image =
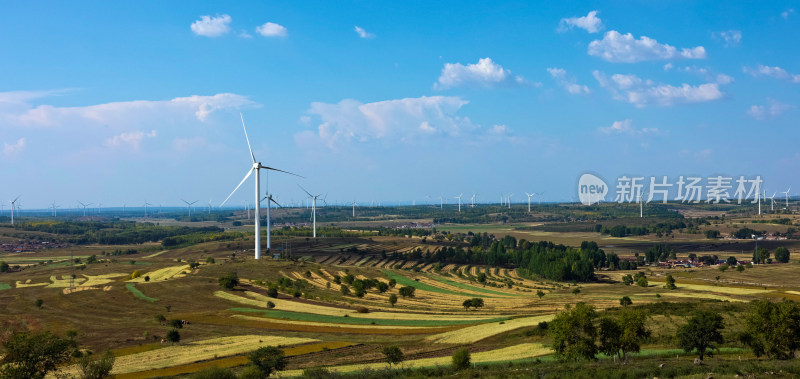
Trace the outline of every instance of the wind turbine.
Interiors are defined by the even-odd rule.
[[[93,204],[91,203],[85,204],[79,201],[78,202],[83,208],[83,215],[85,218],[86,214],[86,208],[89,206]]]
[[[212,207],[211,203],[211,200],[209,200],[208,205],[208,213],[210,216]]]
[[[788,211],[789,207],[788,201],[789,199],[789,193],[791,189],[791,185],[785,192],[780,192],[785,194],[786,204],[786,208]]]
[[[530,214],[531,210],[531,198],[537,194],[535,193],[529,193],[525,192],[525,193],[528,198],[528,211]]]
[[[317,195],[313,195],[306,190],[301,186],[298,183],[298,187],[300,187],[309,197],[312,201],[311,204],[312,214],[313,234],[313,238],[317,239],[316,238],[316,204],[317,198],[321,196],[321,194]]]
[[[52,214],[54,218],[55,217],[57,216],[57,212],[56,209],[60,206],[56,205],[55,201],[54,200],[51,206],[52,210]]]
[[[240,113],[242,124],[252,161],[252,165],[243,179],[220,206],[224,205],[227,201],[250,176],[255,171],[255,215],[254,219],[255,239],[255,259],[260,259],[261,257],[260,215],[260,171],[262,169],[282,172],[293,175],[300,176],[289,172],[262,165],[261,162],[257,161],[252,150],[246,131],[246,127],[243,119],[243,115]]]
[[[273,198],[272,194],[268,194],[260,200],[264,200],[267,199],[267,212],[266,216],[267,226],[267,249],[271,249],[271,217],[270,215],[271,203],[274,203],[280,207],[283,207]]]
[[[774,194],[768,198],[771,200],[771,212],[775,213],[774,212],[774,198],[777,193],[776,191]]]
[[[507,196],[507,200],[508,208],[511,209],[511,198],[513,195],[514,194],[510,194]]]
[[[189,221],[191,221],[191,209],[192,205],[194,205],[199,200],[197,200],[190,202],[187,201],[183,199],[181,199],[187,206],[189,213]]]
[[[476,195],[474,192],[471,198],[471,208],[474,208],[475,205],[475,201]]]
[[[145,200],[144,204],[143,205],[145,209],[145,218],[147,218],[148,214],[148,206],[153,205],[149,203]]]
[[[643,218],[643,204],[642,200],[644,193],[640,191],[637,201],[640,205],[640,218]]]
[[[356,202],[354,198],[353,203],[353,218],[356,218]]]
[[[461,194],[460,195],[453,197],[458,199],[458,212],[462,211],[461,210],[461,201],[463,194],[463,193]]]
[[[11,205],[11,225],[14,225],[14,216],[16,208],[16,204],[21,195],[18,195],[14,200],[10,201]]]

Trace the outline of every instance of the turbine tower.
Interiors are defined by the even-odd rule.
[[[18,200],[21,196],[22,195],[18,195],[14,200],[10,201],[11,205],[11,225],[14,225],[14,216],[16,208],[16,205]]]
[[[771,212],[775,213],[774,212],[774,198],[777,193],[776,191],[774,194],[768,198],[771,200]]]
[[[298,183],[298,187],[300,187],[309,197],[312,201],[311,207],[312,211],[313,236],[316,240],[316,204],[317,198],[321,196],[321,194],[317,195],[313,195],[306,190],[301,186]]]
[[[145,210],[144,215],[146,219],[148,215],[148,206],[152,205],[145,200],[143,206]]]
[[[474,192],[471,198],[471,208],[474,208],[475,204],[476,193],[475,195]]]
[[[353,200],[352,205],[352,217],[355,218],[355,214],[356,202],[357,201]]]
[[[525,192],[525,193],[528,198],[528,211],[530,214],[531,210],[531,198],[537,193],[529,193]]]
[[[454,198],[458,199],[458,212],[461,212],[461,201],[463,194],[463,193],[459,195],[454,197]]]
[[[511,209],[511,198],[513,195],[514,194],[509,194],[507,197],[508,210],[509,209]]]
[[[267,200],[267,212],[266,216],[267,228],[267,250],[271,249],[271,217],[270,215],[271,203],[274,203],[280,207],[283,207],[273,198],[272,194],[268,194],[260,200]]]
[[[290,172],[281,170],[263,165],[256,160],[250,144],[242,114],[240,113],[242,124],[252,161],[252,165],[243,179],[225,200],[221,203],[220,207],[225,204],[228,200],[250,176],[255,171],[255,215],[254,219],[255,239],[255,259],[260,259],[261,257],[260,215],[260,171],[262,169],[282,172],[293,175],[300,176]]]

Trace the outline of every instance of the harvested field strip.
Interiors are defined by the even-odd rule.
[[[366,325],[386,325],[409,326],[439,326],[462,325],[473,324],[481,322],[498,322],[508,320],[508,318],[502,318],[479,320],[430,320],[430,315],[426,315],[426,319],[408,320],[410,319],[390,319],[368,318],[368,313],[365,318],[357,317],[334,316],[274,310],[269,310],[246,308],[230,308],[229,311],[244,313],[258,313],[270,318],[288,319],[291,320],[345,324]]]
[[[672,297],[687,298],[694,298],[709,299],[725,301],[738,302],[747,302],[746,300],[738,299],[727,296],[710,294],[700,293],[691,293],[669,292],[665,292],[660,294],[662,296]],[[639,294],[643,297],[652,294]]]
[[[435,343],[464,344],[473,343],[489,337],[523,327],[529,327],[538,325],[540,321],[551,321],[554,315],[542,315],[540,316],[526,317],[509,320],[502,323],[485,324],[477,326],[468,327],[452,331],[430,336],[425,338],[426,341]]]
[[[498,358],[502,358],[502,361],[509,361],[527,359],[552,354],[552,350],[541,344],[535,343],[526,343],[503,348],[481,352],[471,353],[471,362],[476,363],[498,362]],[[404,368],[414,368],[438,366],[447,366],[452,363],[452,359],[449,355],[443,357],[425,358],[405,361],[402,363]],[[387,363],[368,363],[362,364],[328,367],[329,370],[344,373],[359,371],[367,369],[376,370],[387,368]],[[278,372],[278,377],[289,377],[302,375],[302,370],[287,370],[289,371]]]
[[[9,284],[0,282],[0,290],[4,290],[11,289],[11,286]]]
[[[361,266],[365,264],[373,258],[371,256],[367,256],[359,261],[354,265],[359,266]]]
[[[764,294],[769,292],[773,292],[773,290],[768,290],[753,288],[734,287],[693,284],[678,283],[676,283],[678,289],[687,289],[699,291],[715,292],[736,295],[751,295]],[[652,281],[649,283],[658,287],[662,287],[666,284],[663,282],[658,282]]]
[[[446,290],[441,288],[422,283],[396,273],[386,270],[381,271],[390,278],[395,280],[399,285],[405,286],[413,286],[419,290],[431,292],[438,293],[462,296],[474,297],[475,294]]]
[[[99,275],[94,276],[82,275],[88,279],[82,286],[93,286],[104,285],[113,282],[115,278],[126,276],[128,274],[120,273],[113,273],[109,274]]]
[[[134,283],[127,283],[126,285],[126,289],[134,295],[135,297],[148,302],[154,302],[158,301],[158,299],[146,296],[140,290],[136,288]]]
[[[396,312],[374,312],[362,314],[353,309],[340,308],[282,299],[271,298],[255,292],[244,292],[248,298],[221,291],[216,291],[214,295],[221,298],[248,305],[265,308],[267,302],[272,301],[276,306],[275,310],[294,312],[328,316],[343,317],[346,315],[350,318],[362,318],[396,320],[421,320],[430,319],[434,314]],[[435,314],[435,317],[440,319],[479,322],[498,317],[494,315]]]
[[[129,280],[128,282],[137,283],[141,283],[145,282],[145,277],[148,276],[151,282],[164,281],[185,276],[184,272],[188,272],[191,270],[189,265],[182,265],[176,266],[168,267],[149,272],[138,277],[134,279]]]
[[[58,280],[56,276],[51,276],[50,278],[51,284],[47,285],[48,288],[59,288],[70,287],[70,280],[66,278],[59,279]],[[78,283],[85,281],[85,279],[80,278],[76,278],[75,282]]]
[[[475,292],[490,294],[505,296],[525,296],[519,294],[511,293],[496,291],[488,289],[476,287],[466,284],[461,283],[451,280],[445,278],[437,275],[430,275],[429,278],[449,285],[458,288]]]
[[[370,329],[370,328],[378,330],[392,330],[396,329],[413,330],[430,330],[430,327],[418,326],[402,326],[392,325],[388,326],[367,324],[369,325],[351,324],[347,325],[343,324],[319,322],[283,320],[282,320],[280,322],[289,324],[309,326],[313,328],[317,327],[342,328]],[[248,320],[265,321],[264,317],[255,316],[239,315],[233,315],[234,318]]]
[[[115,361],[112,374],[117,374],[156,369],[191,363],[198,361],[211,359],[221,356],[227,356],[248,353],[260,347],[280,345],[294,345],[319,341],[313,339],[305,338],[283,337],[263,335],[244,335],[242,336],[223,337],[184,343],[155,350],[118,357]]]
[[[383,260],[379,260],[370,264],[370,266],[375,267],[380,267],[388,260],[386,259],[381,259]]]
[[[420,276],[416,279],[420,280],[416,283],[420,283],[433,286],[434,287],[449,291],[454,291],[458,292],[462,290],[470,291],[471,292],[470,296],[476,297],[477,296],[488,296],[480,291],[473,290],[470,288],[461,288],[457,286],[453,286],[440,281],[435,280],[426,276]],[[505,296],[515,296],[510,294],[502,294]],[[497,297],[496,295],[488,297]]]
[[[402,327],[377,328],[373,325],[351,325],[333,324],[336,326],[327,326],[323,323],[318,323],[314,326],[306,325],[296,321],[290,321],[283,319],[272,319],[255,316],[235,315],[222,316],[214,314],[210,315],[193,316],[191,320],[193,324],[221,325],[227,328],[232,326],[250,328],[273,330],[320,333],[351,334],[378,335],[427,335],[441,333],[464,326],[449,326],[416,328]]]
[[[15,287],[18,288],[34,287],[41,286],[47,286],[51,283],[45,283],[47,282],[41,283],[22,283],[21,281],[17,281]],[[29,279],[28,282],[30,281]]]
[[[117,375],[116,379],[131,379],[161,377],[168,377],[183,374],[189,374],[213,367],[227,368],[241,366],[250,362],[246,355],[237,355],[235,356],[176,366],[160,369]],[[335,342],[326,342],[316,343],[282,349],[287,357],[302,355],[319,352],[325,350],[333,350],[355,345],[354,343],[333,341]]]

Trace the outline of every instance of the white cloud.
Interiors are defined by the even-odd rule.
[[[754,77],[767,76],[783,80],[789,81],[793,83],[800,83],[800,74],[793,74],[788,72],[784,69],[780,67],[776,66],[772,67],[759,64],[757,67],[753,68],[747,67],[743,67],[743,71],[748,74]]]
[[[197,35],[209,37],[217,37],[227,33],[230,31],[230,25],[232,19],[229,15],[225,14],[213,17],[206,15],[200,17],[200,19],[191,24],[190,29]]]
[[[776,101],[772,99],[768,99],[768,105],[753,105],[747,110],[747,114],[757,120],[764,120],[777,118],[786,112],[794,108],[793,106]]]
[[[477,64],[445,63],[445,64],[437,83],[433,84],[435,89],[444,89],[456,87],[464,87],[477,86],[482,87],[505,86],[516,86],[526,84],[526,80],[519,76],[513,76],[510,70],[505,69],[488,58],[479,59]]]
[[[464,131],[476,128],[468,118],[455,115],[459,109],[468,102],[458,97],[433,96],[429,97],[408,98],[367,103],[346,99],[334,104],[314,102],[306,113],[319,119],[317,137],[334,150],[339,144],[351,142],[366,142],[376,140],[409,140],[420,135],[437,134],[456,136]],[[296,136],[296,140],[308,140],[309,131]]]
[[[274,23],[270,22],[266,22],[266,23],[256,28],[256,32],[265,37],[286,37],[288,34],[287,28],[281,25]]]
[[[674,47],[667,44],[661,44],[654,39],[644,36],[637,39],[630,33],[623,35],[616,31],[612,30],[606,32],[603,39],[593,41],[589,44],[588,51],[589,55],[596,56],[610,62],[616,62],[633,63],[642,61],[653,60],[676,59],[680,58],[691,59],[706,59],[705,47],[699,46],[692,48],[684,48],[679,51]]]
[[[249,39],[253,37],[253,36],[246,31],[242,30],[239,35],[240,38],[244,38]]]
[[[611,126],[607,127],[601,127],[597,129],[604,134],[608,134],[623,135],[621,134],[630,135],[654,134],[658,133],[658,128],[635,128],[631,119],[624,119],[626,120],[617,121],[613,122]]]
[[[7,156],[15,155],[21,152],[25,148],[26,144],[26,138],[19,138],[16,142],[12,144],[4,143],[3,154]]]
[[[664,71],[668,71],[672,69],[674,67],[672,63],[668,63],[663,66]]]
[[[505,125],[494,125],[489,129],[489,133],[495,135],[504,135],[508,133],[508,127]]]
[[[610,79],[605,74],[594,70],[593,74],[601,87],[608,89],[616,100],[624,101],[633,104],[638,107],[653,105],[662,106],[668,106],[680,104],[706,102],[722,98],[724,94],[719,89],[719,83],[709,83],[693,86],[685,83],[680,86],[675,86],[664,84],[657,84],[650,80],[643,80],[635,75],[613,74]]]
[[[562,86],[568,93],[573,94],[587,94],[591,92],[588,87],[584,85],[577,84],[576,79],[571,76],[567,76],[566,70],[559,68],[547,68],[547,70],[560,86]]]
[[[115,147],[128,146],[136,150],[140,148],[142,140],[146,138],[152,138],[156,137],[156,131],[152,130],[150,133],[146,133],[142,131],[126,132],[120,134],[110,138],[105,141],[105,145],[108,147]]]
[[[727,30],[729,31],[724,31],[712,33],[712,37],[720,39],[724,41],[724,45],[727,47],[737,46],[741,42],[742,36],[741,31],[737,30]]]
[[[66,125],[94,125],[109,126],[113,128],[122,128],[133,125],[144,120],[159,122],[164,119],[189,118],[204,122],[214,111],[226,109],[237,109],[258,106],[245,96],[229,93],[221,93],[211,96],[198,96],[178,97],[171,100],[143,100],[125,101],[77,107],[57,107],[50,105],[33,106],[26,103],[7,110],[0,106],[0,121],[25,126],[45,126],[56,127]]]
[[[708,82],[715,82],[719,84],[729,84],[733,82],[734,78],[725,74],[715,74],[707,68],[700,67],[694,66],[690,66],[678,67],[676,70],[680,72],[688,73],[702,78]]]
[[[358,34],[360,38],[365,38],[363,39],[372,38],[376,36],[372,33],[367,32],[366,30],[356,25],[354,29],[357,34]]]
[[[174,150],[183,153],[185,153],[207,145],[207,139],[201,136],[185,138],[178,138],[174,139],[172,145]]]
[[[588,13],[587,16],[579,17],[562,18],[559,24],[557,31],[564,32],[573,28],[576,27],[583,29],[590,33],[596,33],[604,29],[604,26],[601,19],[596,16],[599,11],[593,10]]]
[[[781,13],[781,17],[784,19],[788,19],[789,17],[795,13],[795,9],[791,8]]]

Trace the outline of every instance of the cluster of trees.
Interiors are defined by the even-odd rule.
[[[364,296],[369,289],[375,288],[380,293],[386,292],[390,287],[394,287],[397,283],[391,280],[388,284],[376,279],[358,279],[349,273],[342,277],[337,276],[339,275],[334,276],[334,282],[338,284],[344,283],[352,286],[354,295],[360,298]],[[349,288],[347,293],[342,293],[346,295],[349,294]],[[344,285],[343,288],[347,288]]]
[[[762,264],[769,263],[773,262],[770,252],[766,249],[762,247],[755,250],[753,256],[753,262]],[[772,255],[777,262],[786,263],[790,260],[790,253],[788,249],[782,246],[775,249]]]
[[[79,371],[79,379],[100,379],[109,377],[114,363],[114,355],[108,352],[98,359],[92,359],[78,349],[78,344],[73,338],[78,334],[73,331],[64,338],[47,331],[37,333],[27,332],[13,332],[3,343],[5,352],[0,361],[0,378],[9,379],[43,379],[47,374],[56,370],[58,366],[77,360]]]
[[[139,223],[128,221],[82,221],[62,222],[51,221],[47,222],[25,222],[14,225],[15,229],[43,232],[60,235],[64,241],[76,244],[90,244],[94,243],[110,245],[131,244],[137,244],[160,241],[169,237],[197,234],[212,233],[222,233],[223,229],[216,227],[159,226],[151,223]]]
[[[205,231],[203,232],[199,232],[172,236],[164,238],[161,243],[164,248],[175,248],[188,246],[206,242],[219,241],[229,241],[244,238],[244,233],[238,232],[213,232]]]
[[[476,310],[484,306],[484,300],[481,298],[472,298],[470,299],[466,299],[462,304],[463,307],[464,305],[465,310],[469,310],[469,308],[475,308]]]
[[[648,316],[643,310],[636,310],[629,308],[624,309],[618,318],[600,317],[595,309],[590,305],[580,302],[560,313],[549,323],[547,327],[553,339],[553,348],[559,360],[583,360],[594,359],[599,352],[609,355],[619,355],[624,360],[629,353],[639,352],[641,344],[650,336],[650,331],[646,328]]]

